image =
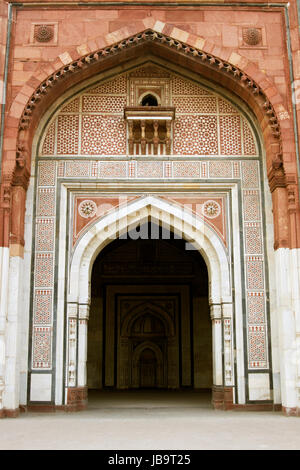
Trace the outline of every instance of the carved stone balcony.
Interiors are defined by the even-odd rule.
[[[172,139],[172,122],[175,117],[175,107],[153,106],[138,106],[136,107],[126,107],[124,110],[124,116],[127,122],[128,134],[128,150],[131,155],[171,155]]]

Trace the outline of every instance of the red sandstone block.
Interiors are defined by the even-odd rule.
[[[223,48],[219,46],[215,46],[212,51],[212,54],[217,57],[220,58],[222,58],[222,52]]]
[[[265,24],[267,40],[267,44],[269,44],[273,46],[278,46],[282,45],[283,41],[282,34],[282,29],[281,25],[277,24],[267,24],[266,26]]]
[[[23,66],[26,65],[26,62],[24,62],[14,61],[13,68],[13,70],[20,71],[24,70],[23,69]],[[0,53],[1,55],[1,50]],[[0,62],[1,64],[1,60]]]
[[[15,101],[12,105],[10,109],[10,116],[17,118],[20,118],[22,114],[24,107],[25,106]]]
[[[295,144],[294,140],[284,139],[282,139],[282,147],[283,153],[295,152]]]
[[[85,27],[83,21],[77,21],[69,20],[61,23],[59,27],[59,43],[63,45],[64,47],[77,45],[83,43],[85,40]]]
[[[38,47],[20,46],[16,46],[14,49],[14,57],[20,59],[39,59],[41,58],[42,48]]]
[[[291,44],[292,51],[295,51],[299,49],[300,48],[299,35],[298,27],[296,27],[290,30]]]
[[[208,53],[212,53],[212,51],[213,51],[215,47],[215,43],[210,40],[205,40],[205,43],[203,47],[203,50]]]
[[[125,27],[127,27],[128,23],[129,22],[123,21],[110,21],[109,24],[108,29],[108,33],[113,33]]]
[[[52,64],[52,65],[55,70],[55,71],[59,69],[65,65],[60,58],[57,58]]]
[[[143,22],[139,20],[134,23],[132,23],[128,24],[126,28],[122,28],[122,32],[123,30],[125,33],[126,35],[126,30],[128,31],[129,35],[133,35],[137,33],[141,32],[145,29],[144,26]]]
[[[142,20],[142,22],[144,26],[145,29],[153,29],[153,28],[156,20],[157,19],[152,16],[148,16]]]
[[[285,66],[283,58],[278,58],[270,57],[272,58],[267,58],[264,60],[262,68],[265,69],[270,72],[275,71],[278,75],[278,72],[283,70]]]
[[[28,98],[34,93],[35,89],[35,87],[32,87],[27,84],[22,87],[22,94],[28,97]]]
[[[17,149],[16,148],[16,139],[14,138],[4,138],[3,143],[3,150],[8,151]]]
[[[25,72],[30,71],[32,72],[36,70],[38,66],[38,64],[33,62],[25,62],[21,65],[23,65],[23,69]]]
[[[174,27],[174,24],[166,23],[165,22],[162,30],[162,33],[168,36],[171,36],[172,31]]]
[[[9,115],[6,117],[5,124],[6,128],[12,129],[16,129],[18,133],[19,119]]]
[[[86,21],[84,24],[84,33],[83,37],[90,39],[98,37],[109,33],[109,23],[107,22],[101,22],[100,26],[98,21]]]
[[[178,22],[197,22],[204,21],[204,13],[201,11],[187,10],[183,10],[179,9],[181,10],[170,11],[166,11],[165,14],[165,18],[167,22],[173,22],[171,23]]]
[[[128,23],[128,21],[132,22],[134,20],[139,19],[137,20],[143,19],[146,17],[148,12],[144,10],[138,10],[132,9],[127,7],[127,9],[121,10],[118,11],[118,19],[121,21],[127,20]]]
[[[84,56],[90,53],[91,51],[88,46],[87,44],[82,44],[77,47],[78,53],[81,55],[79,56]]]
[[[163,22],[165,22],[166,12],[167,11],[159,10],[151,10],[151,15],[155,20],[159,20]]]
[[[8,174],[10,173],[10,169],[14,168],[15,164],[16,155],[16,151],[15,149],[13,150],[7,150],[3,152],[3,163],[4,161],[6,162],[5,169]],[[3,167],[4,169],[4,166]]]
[[[222,42],[224,47],[231,47],[233,48],[238,47],[238,30],[237,26],[227,25],[223,25],[222,30]]]
[[[6,126],[5,135],[10,138],[13,138],[15,141],[15,143],[18,136],[18,129],[19,128],[15,127]]]
[[[52,65],[53,64],[50,64],[43,66],[42,69],[47,75],[48,76],[52,75],[56,70],[55,69]]]
[[[80,57],[78,52],[76,48],[74,47],[71,48],[67,50],[67,51],[70,56],[72,60],[73,61],[77,60]]]
[[[97,44],[95,40],[91,40],[90,42],[89,40],[87,44],[91,52],[92,51],[96,51],[98,49]]]
[[[202,50],[203,47],[205,42],[205,39],[198,36],[194,34],[189,34],[188,39],[188,44],[198,49]]]
[[[293,175],[297,174],[297,171],[296,160],[294,156],[294,152],[293,154],[289,155],[289,159],[291,161],[287,161],[286,159],[288,156],[288,155],[283,154],[283,158],[284,162],[285,171],[287,174],[291,174]]]
[[[114,10],[96,10],[93,12],[96,19],[106,20],[110,20],[117,19],[119,16],[119,11],[116,9],[112,9]]]
[[[27,96],[22,93],[20,93],[16,96],[15,101],[24,105],[25,107],[25,105],[28,101],[28,96]]]
[[[39,80],[38,80],[33,76],[31,76],[29,80],[27,81],[27,85],[34,88],[35,90],[40,84]]]
[[[97,48],[99,49],[103,49],[107,45],[103,37],[99,37],[95,39],[96,45],[97,43]]]
[[[23,71],[14,71],[12,74],[12,83],[15,84],[13,83],[20,85],[21,83],[21,85],[25,84],[27,80],[31,77],[32,73],[31,71],[27,72]]]

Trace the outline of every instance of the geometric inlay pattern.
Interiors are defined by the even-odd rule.
[[[241,127],[240,116],[220,116],[220,134],[221,150],[221,154],[228,155],[242,155],[242,150]]]
[[[52,290],[36,290],[34,298],[34,325],[47,325],[51,324],[52,318]]]
[[[59,115],[58,118],[57,146],[57,153],[62,155],[69,154],[74,155],[78,153],[79,127],[79,119],[78,115]]]
[[[246,253],[249,254],[262,254],[262,243],[261,228],[259,223],[246,223],[245,226],[245,245]]]
[[[48,126],[42,149],[42,155],[126,155],[127,149],[127,139],[124,112],[125,106],[137,100],[129,85],[130,80],[134,80],[135,86],[139,86],[140,92],[147,92],[148,82],[159,93],[164,103],[176,107],[176,118],[173,128],[173,153],[177,155],[184,155],[257,156],[257,151],[252,130],[247,122],[240,115],[239,111],[229,102],[206,89],[202,86],[159,68],[151,67],[141,67],[135,72],[125,73],[118,77],[96,85],[83,92],[62,107],[61,111]],[[161,95],[159,90],[161,86],[165,86],[165,96]]]
[[[248,323],[251,324],[260,324],[265,322],[265,301],[264,294],[260,292],[248,292],[247,300],[248,306]]]
[[[53,279],[53,257],[52,253],[43,254],[39,252],[36,257],[35,268],[35,286],[39,288],[44,287],[51,287]]]
[[[82,125],[82,154],[86,154],[93,155],[97,154],[102,155],[122,155],[126,154],[126,143],[125,122],[121,117],[96,115],[84,115]]]
[[[98,96],[88,95],[83,97],[82,108],[83,112],[104,113],[122,113],[126,104],[126,96]]]
[[[55,193],[54,189],[50,188],[41,188],[38,192],[38,200],[37,215],[40,216],[53,216],[55,213]]]
[[[243,193],[244,217],[245,221],[256,221],[260,219],[260,206],[259,193],[258,191],[245,190]]]
[[[232,162],[228,161],[214,161],[209,163],[209,174],[211,178],[232,178]]]
[[[209,155],[218,155],[218,141],[217,118],[216,116],[211,116],[185,115],[176,119],[174,126],[174,154],[179,154],[194,155],[198,154]]]
[[[249,359],[252,366],[258,364],[263,367],[265,367],[267,362],[266,335],[264,326],[249,326],[248,338],[249,346]]]
[[[246,188],[257,188],[259,185],[259,174],[258,172],[259,170],[257,161],[243,161],[242,164],[242,175],[243,187]]]
[[[249,257],[247,263],[247,280],[248,288],[251,289],[263,289],[264,287],[264,281],[263,264],[261,259],[257,257]]]
[[[255,142],[252,132],[249,125],[245,119],[243,119],[243,133],[244,153],[246,155],[256,155],[257,153]]]
[[[51,327],[35,327],[33,334],[33,368],[51,368]]]
[[[54,161],[41,161],[43,162],[39,162],[39,182],[40,186],[53,186],[55,185],[56,177],[56,162]]]
[[[54,219],[36,219],[36,249],[39,251],[52,251],[54,248]]]

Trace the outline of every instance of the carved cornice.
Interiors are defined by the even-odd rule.
[[[241,70],[237,67],[209,53],[197,49],[163,34],[161,34],[149,29],[139,33],[117,43],[88,54],[62,67],[43,81],[31,96],[26,105],[20,120],[19,130],[28,128],[34,108],[43,97],[57,84],[71,75],[78,72],[92,64],[103,61],[107,58],[117,54],[126,49],[131,48],[144,43],[158,43],[201,62],[212,68],[230,76],[253,94],[258,102],[259,106],[263,108],[268,118],[273,138],[280,139],[280,126],[274,109],[259,85]]]

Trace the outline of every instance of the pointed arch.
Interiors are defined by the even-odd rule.
[[[129,230],[135,224],[140,224],[150,219],[160,224],[164,224],[167,219],[173,231],[188,240],[192,240],[195,247],[202,255],[207,265],[209,278],[209,294],[211,303],[218,304],[225,302],[232,302],[231,287],[231,278],[228,258],[222,241],[213,230],[201,220],[191,213],[158,198],[151,196],[147,196],[111,212],[96,223],[84,234],[77,244],[71,260],[69,283],[68,303],[88,304],[90,300],[90,283],[92,266],[99,252],[113,239]]]

